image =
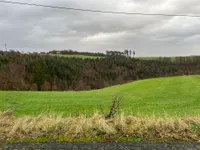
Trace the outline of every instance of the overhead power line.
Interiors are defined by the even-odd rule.
[[[42,7],[56,9],[68,10],[79,11],[87,12],[98,13],[108,14],[129,15],[134,15],[151,16],[157,16],[174,17],[185,17],[196,18],[200,18],[200,15],[196,15],[192,14],[193,15],[187,14],[172,14],[156,13],[151,13],[135,12],[130,12],[114,11],[100,10],[86,9],[76,8],[60,6],[46,5],[30,3],[21,2],[13,1],[8,1],[0,0],[0,3],[12,4],[21,5],[34,6],[38,7]]]

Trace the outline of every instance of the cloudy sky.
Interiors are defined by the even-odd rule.
[[[46,8],[29,6],[16,5],[0,3],[0,49],[5,50],[5,44],[7,44],[8,49],[13,49],[27,51],[48,51],[54,49],[71,49],[79,51],[100,52],[104,52],[107,50],[117,50],[122,51],[125,49],[130,49],[135,50],[137,56],[159,56],[192,55],[200,55],[200,18],[176,17],[152,16],[126,15],[103,14],[97,13],[92,13],[76,11],[70,11]],[[71,7],[86,9],[91,9],[117,11],[155,13],[180,14],[191,14],[200,15],[200,5],[199,0],[18,0],[19,2],[23,2]]]

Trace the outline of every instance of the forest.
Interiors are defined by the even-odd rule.
[[[200,56],[186,57],[178,57],[172,58],[166,57],[161,57],[156,60],[145,60],[117,55],[107,55],[103,58],[91,59],[68,58],[53,56],[47,54],[43,55],[39,54],[23,54],[19,52],[12,51],[6,52],[0,51],[0,90],[31,91],[68,91],[72,90],[77,91],[85,90],[100,89],[106,87],[138,80],[159,77],[178,76],[183,75],[187,75],[200,74]]]

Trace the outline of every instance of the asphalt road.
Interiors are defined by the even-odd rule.
[[[2,150],[48,150],[200,150],[200,143],[187,143],[189,144],[177,142],[162,143],[156,144],[144,143],[138,142],[140,143],[108,143],[82,143],[68,143],[62,142],[64,143],[51,142],[47,142],[49,143],[19,143],[5,146]]]

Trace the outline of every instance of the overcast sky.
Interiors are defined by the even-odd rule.
[[[104,52],[107,50],[117,50],[122,51],[125,49],[130,49],[135,50],[137,56],[151,56],[200,55],[200,18],[174,17],[152,16],[120,15],[93,13],[74,11],[70,11],[54,9],[38,7],[7,4],[0,3],[0,49],[5,50],[5,44],[7,44],[8,49],[14,49],[26,51],[48,51],[54,49],[71,49],[79,51],[100,52]],[[23,2],[71,7],[87,9],[92,9],[118,11],[134,12],[155,13],[180,14],[193,14],[200,15],[200,5],[199,0],[17,0]]]

